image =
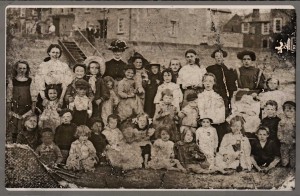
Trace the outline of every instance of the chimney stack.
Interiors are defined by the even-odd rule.
[[[252,17],[255,21],[256,20],[259,18],[259,9],[253,9]]]

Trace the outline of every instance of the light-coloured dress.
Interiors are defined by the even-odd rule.
[[[136,115],[143,112],[143,106],[140,97],[136,95],[133,97],[127,97],[133,93],[135,94],[136,90],[136,85],[135,80],[131,79],[124,78],[118,83],[117,92],[118,96],[120,97],[120,101],[117,110],[119,117],[120,115],[121,120],[125,120],[135,114]]]
[[[212,90],[210,91],[204,90],[203,92],[198,94],[198,107],[199,111],[200,119],[204,118],[208,118],[212,119],[214,124],[216,124],[223,123],[225,120],[225,107],[224,102],[221,96]]]
[[[102,133],[106,138],[108,142],[108,144],[106,147],[105,153],[112,166],[121,168],[124,170],[128,170],[135,169],[143,167],[142,166],[143,159],[141,155],[141,149],[136,145],[130,145],[125,142],[124,137],[122,133],[118,128],[114,129],[110,129],[109,127],[105,127],[104,131]]]
[[[51,59],[50,61],[44,62],[40,64],[37,72],[35,75],[33,82],[34,87],[35,91],[32,91],[32,96],[37,97],[38,93],[40,93],[44,94],[44,90],[46,89],[46,83],[47,85],[54,84],[62,84],[62,89],[67,88],[68,85],[72,82],[73,78],[73,74],[71,70],[67,64],[62,62],[59,60],[53,60]]]
[[[244,126],[245,132],[251,133],[255,133],[260,124],[260,120],[259,116],[260,110],[260,104],[259,102],[254,100],[252,96],[248,95],[243,95],[243,96],[240,101],[234,102],[232,104],[232,114],[230,117],[229,115],[229,119],[234,116],[239,115],[241,115],[245,120]]]
[[[66,167],[69,169],[78,170],[93,171],[95,170],[94,165],[97,163],[96,158],[96,150],[91,141],[88,140],[80,142],[81,141],[77,140],[72,143],[69,153],[69,156],[66,162]]]
[[[173,98],[172,105],[174,105],[177,109],[177,111],[180,111],[180,103],[181,103],[183,99],[183,95],[182,93],[179,85],[175,83],[171,82],[169,83],[164,83],[159,86],[158,87],[156,95],[154,99],[154,103],[157,104],[161,102],[162,98],[162,92],[167,89],[171,90],[172,94],[173,94]]]
[[[228,168],[235,169],[239,166],[239,162],[243,169],[247,169],[250,170],[252,166],[250,156],[251,152],[251,148],[250,143],[247,137],[242,135],[243,134],[237,134],[229,133],[224,136],[219,148],[219,151],[216,156],[216,166],[219,168],[224,169]],[[235,144],[240,143],[240,147],[241,148],[236,151],[234,149],[233,145],[237,145]],[[224,155],[228,157],[225,161],[224,159]]]
[[[40,117],[39,121],[39,125],[41,129],[46,128],[51,128],[54,134],[56,129],[60,124],[60,117],[57,111],[59,103],[58,104],[58,99],[53,101],[48,100],[46,105],[45,106],[44,110]]]
[[[167,169],[171,168],[175,166],[175,162],[173,161],[171,157],[174,156],[174,143],[171,141],[164,141],[161,139],[157,139],[154,143],[152,148],[151,151],[151,159],[148,163],[149,167],[153,169],[163,169],[163,168]]]
[[[201,152],[204,153],[210,165],[214,165],[214,163],[215,153],[218,146],[218,137],[216,129],[214,127],[210,126],[211,127],[201,127],[196,130],[196,140],[198,145]]]

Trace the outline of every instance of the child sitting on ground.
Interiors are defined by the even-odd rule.
[[[170,139],[170,134],[171,134],[166,127],[162,127],[159,129],[160,137],[160,138],[156,140],[155,141],[151,150],[151,159],[148,164],[149,168],[156,169],[161,169],[174,170],[179,171],[186,172],[186,170],[176,158],[175,160],[174,148],[174,144]]]
[[[204,153],[205,156],[209,165],[209,168],[212,170],[214,168],[215,162],[215,156],[217,151],[218,145],[218,137],[217,132],[215,128],[211,126],[212,122],[213,121],[209,118],[202,118],[200,122],[201,123],[201,127],[196,130],[196,141],[198,146],[202,153]]]
[[[77,128],[76,124],[72,123],[71,124],[72,118],[72,111],[69,109],[62,109],[60,113],[61,123],[56,129],[54,137],[54,140],[56,144],[60,149],[63,157],[63,163],[65,163],[67,159],[72,142],[74,142],[76,139],[74,135],[75,135],[76,129]]]
[[[94,166],[97,162],[98,161],[98,157],[96,155],[96,150],[91,141],[88,140],[88,136],[89,138],[91,134],[91,130],[85,125],[81,125],[77,127],[77,129],[75,135],[78,139],[72,143],[69,153],[69,156],[66,163],[66,167],[67,169],[71,169],[77,171],[83,171],[87,172],[89,171],[94,172],[95,168]]]
[[[155,131],[155,129],[150,127],[150,120],[147,114],[143,113],[141,113],[134,119],[136,126],[134,129],[127,129],[123,132],[127,142],[131,143],[131,145],[136,145],[140,147],[141,148],[142,156],[144,160],[144,167],[147,168],[148,166],[148,162],[150,158],[151,150],[151,146],[152,146],[150,138],[152,137]]]
[[[183,163],[184,167],[188,170],[195,173],[205,173],[209,172],[207,169],[209,166],[205,156],[200,150],[195,140],[195,135],[191,130],[187,129],[185,129],[182,134],[183,136],[183,141],[179,141],[176,145],[178,149],[179,154],[178,152],[180,162]]]
[[[255,138],[251,143],[251,160],[254,167],[259,171],[267,171],[275,167],[280,161],[280,153],[278,144],[277,144],[272,140],[271,140],[269,136],[270,136],[269,129],[266,127],[260,126],[262,127],[259,127],[256,133],[258,139]]]
[[[261,124],[263,126],[267,127],[269,130],[268,138],[271,140],[273,140],[276,144],[278,147],[280,144],[277,136],[278,130],[278,126],[281,119],[277,116],[278,106],[277,102],[273,100],[268,100],[265,105],[264,107],[264,111],[266,115],[266,117],[262,119]]]
[[[291,101],[288,101],[283,104],[283,111],[284,113],[279,123],[278,130],[278,138],[280,142],[281,162],[282,166],[288,166],[288,163],[290,167],[295,168],[295,159],[296,153],[295,148],[296,138],[295,134],[296,130],[296,121],[295,117],[296,109],[296,103]]]
[[[104,123],[98,118],[92,118],[90,124],[90,128],[92,132],[91,135],[90,140],[93,144],[96,150],[97,158],[98,156],[100,164],[105,164],[106,162],[106,158],[104,155],[104,151],[107,144],[107,141],[105,137],[102,133],[102,132],[104,129]]]
[[[62,162],[63,158],[60,150],[58,146],[53,142],[54,136],[54,135],[51,129],[49,128],[43,128],[41,136],[42,134],[41,141],[42,139],[42,144],[37,147],[36,151],[35,151],[41,161],[45,164],[51,166],[49,165],[54,165],[59,164]]]

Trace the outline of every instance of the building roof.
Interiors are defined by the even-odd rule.
[[[270,22],[271,20],[271,13],[259,13],[259,14],[258,18],[254,18],[252,14],[253,13],[246,15],[243,20],[243,22]]]
[[[230,9],[220,9],[213,8],[209,9],[209,10],[217,12],[226,13],[230,13],[228,14],[232,13]]]

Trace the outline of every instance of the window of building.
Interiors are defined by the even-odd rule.
[[[248,23],[242,23],[242,33],[249,33],[250,24]]]
[[[264,40],[266,39],[262,40],[262,47],[264,48],[268,48],[269,47],[268,44],[268,40]]]
[[[73,12],[74,10],[74,8],[70,8],[70,12]]]
[[[170,36],[173,37],[177,37],[178,25],[178,21],[174,20],[171,20],[171,27]]]
[[[255,26],[251,26],[249,32],[251,34],[255,34]]]
[[[124,22],[125,22],[124,18],[119,18],[118,21],[118,34],[123,34],[124,32]]]
[[[62,7],[61,12],[62,13],[64,13],[64,9]]]
[[[276,33],[280,33],[282,30],[282,19],[280,18],[275,18],[274,21],[273,27],[273,31]]]
[[[269,34],[269,27],[270,27],[269,23],[262,23],[262,34]]]
[[[26,13],[26,8],[21,8],[20,11],[20,17],[25,17]]]
[[[106,19],[104,20],[98,20],[99,24],[100,24],[99,29],[99,33],[97,28],[97,31],[98,35],[97,36],[101,38],[107,38],[107,24],[108,20]]]

